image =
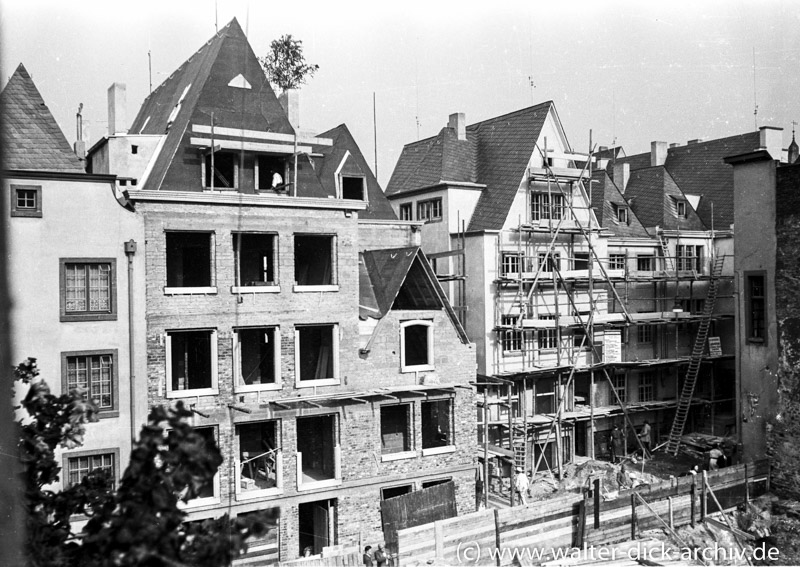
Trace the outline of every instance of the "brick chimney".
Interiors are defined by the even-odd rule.
[[[123,134],[127,133],[126,106],[126,84],[114,82],[108,89],[108,135]]]
[[[759,149],[766,149],[774,161],[775,160],[780,160],[782,156],[782,128],[767,126],[763,126],[759,128]]]
[[[620,191],[623,195],[630,177],[630,163],[615,163],[613,167],[613,181]]]
[[[652,167],[664,165],[667,157],[668,147],[667,142],[653,141],[651,144],[650,161]]]
[[[285,112],[290,123],[296,131],[300,129],[300,109],[299,90],[295,89],[291,89],[282,92],[279,96],[278,99]]]
[[[467,139],[466,136],[465,113],[453,113],[449,117],[448,127],[453,129],[456,133],[458,140],[462,141]]]

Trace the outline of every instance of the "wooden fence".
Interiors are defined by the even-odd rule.
[[[710,492],[704,489],[702,475],[679,478],[620,492],[616,499],[607,501],[574,493],[543,501],[535,501],[523,507],[483,511],[397,531],[399,565],[425,564],[428,560],[437,559],[447,564],[508,565],[514,562],[513,550],[536,550],[536,557],[545,558],[556,549],[613,543],[631,539],[640,531],[663,526],[653,512],[671,526],[678,527],[703,520],[705,515],[719,511]],[[769,463],[765,460],[735,466],[707,473],[707,481],[724,510],[730,509],[769,490]],[[652,512],[637,499],[635,492],[646,501]]]

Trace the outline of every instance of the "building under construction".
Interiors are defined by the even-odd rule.
[[[725,156],[760,147],[780,156],[780,130],[762,128],[759,132],[682,146],[653,141],[650,154],[625,156],[620,148],[593,148],[578,154],[568,142],[552,101],[466,127],[463,114],[454,114],[437,136],[406,145],[386,191],[401,220],[424,220],[422,243],[478,351],[478,428],[488,480],[510,477],[512,465],[532,473],[549,471],[558,476],[575,457],[611,459],[610,432],[617,425],[624,434],[623,454],[640,449],[639,433],[646,419],[651,424],[650,445],[676,452],[683,434],[694,432],[737,440],[734,319],[732,169],[722,161]]]

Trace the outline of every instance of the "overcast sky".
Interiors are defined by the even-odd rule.
[[[266,54],[270,41],[288,32],[303,41],[307,61],[321,66],[318,74],[301,90],[301,127],[319,132],[346,122],[371,165],[374,161],[373,124],[373,91],[377,101],[378,177],[384,188],[404,144],[436,134],[452,112],[465,112],[468,124],[553,99],[574,150],[587,151],[590,128],[596,143],[609,146],[616,140],[629,154],[649,151],[650,140],[685,143],[689,139],[721,137],[754,130],[754,97],[758,104],[758,124],[784,127],[784,147],[791,141],[792,120],[800,122],[800,0],[694,2],[447,2],[438,0],[389,2],[217,0],[216,15],[220,28],[236,16],[257,55]],[[152,51],[152,80],[155,88],[215,33],[215,0],[59,1],[1,0],[2,86],[20,62],[24,63],[70,142],[75,140],[75,113],[80,102],[91,143],[107,132],[106,90],[113,81],[126,83],[129,125],[148,92],[148,50]]]

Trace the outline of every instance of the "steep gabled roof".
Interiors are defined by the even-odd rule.
[[[625,192],[625,197],[630,204],[632,209],[645,227],[650,228],[657,226],[669,230],[705,230],[705,226],[686,198],[684,194],[664,166],[657,166],[632,171]],[[677,201],[686,201],[686,217],[682,218],[677,215]]]
[[[62,172],[85,172],[84,166],[72,150],[68,142],[23,64],[21,62],[0,95],[0,106],[2,113],[2,129],[0,135],[3,145],[4,161],[3,165],[4,169]]]
[[[406,145],[399,159],[387,188],[387,195],[396,195],[423,187],[448,182],[472,182],[486,185],[473,213],[468,230],[473,231],[499,229],[503,226],[548,114],[554,106],[550,101],[474,124],[466,127],[467,140],[458,141],[452,128],[443,128],[437,136]]]
[[[359,219],[373,219],[396,220],[397,218],[390,204],[351,133],[344,123],[319,135],[320,138],[328,138],[333,140],[333,146],[314,146],[314,152],[324,155],[321,165],[315,169],[320,183],[332,195],[336,195],[335,182],[335,171],[348,151],[349,155],[346,166],[355,168],[351,173],[364,175],[367,189],[367,209],[359,212]]]
[[[593,171],[592,184],[592,206],[599,224],[617,236],[641,237],[645,238],[649,236],[647,231],[642,224],[635,212],[618,189],[605,170]],[[620,206],[628,207],[628,223],[619,223],[617,219],[616,208]]]
[[[190,147],[188,124],[211,125],[211,113],[214,112],[214,126],[218,127],[290,134],[294,132],[237,20],[234,19],[214,36],[147,97],[130,129],[130,134],[149,134],[166,135],[163,146],[156,158],[144,189],[200,190],[200,180],[198,173],[199,156],[197,149]],[[233,88],[229,84],[243,85],[240,74],[251,88]],[[193,180],[198,187],[187,187],[188,180]]]
[[[760,144],[760,133],[757,131],[723,138],[668,148],[666,160],[664,166],[671,177],[684,194],[701,196],[696,212],[700,219],[708,230],[712,225],[712,202],[713,204],[713,225],[717,228],[726,228],[733,223],[733,168],[724,162],[725,157],[742,154],[757,149]],[[617,163],[629,163],[632,172],[641,169],[649,168],[651,164],[649,152],[616,159]]]
[[[365,319],[369,317],[379,319],[383,317],[392,309],[441,309],[446,312],[461,340],[465,344],[469,342],[467,335],[445,295],[427,259],[419,247],[398,248],[366,251],[360,253],[359,264],[359,296],[360,317]]]

